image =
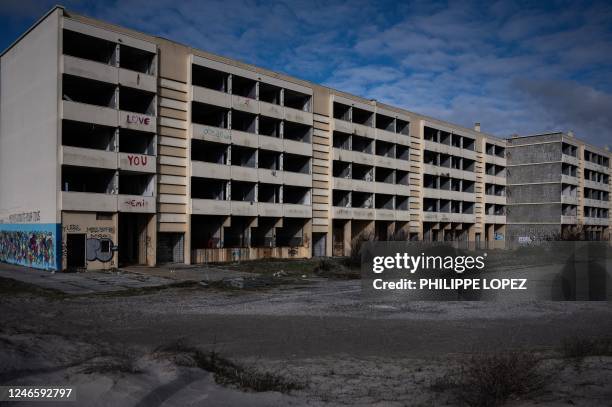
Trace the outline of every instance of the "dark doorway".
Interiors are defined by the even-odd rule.
[[[314,233],[312,234],[313,238],[313,256],[316,257],[324,257],[326,254],[326,246],[327,234],[323,233]]]
[[[85,250],[86,234],[67,234],[67,240],[66,244],[67,254],[67,268],[72,269],[85,268]]]
[[[120,213],[118,223],[119,234],[118,236],[119,266],[122,267],[128,265],[143,265],[147,263],[147,227],[149,219],[151,215],[143,214]]]
[[[184,233],[171,233],[165,232],[163,233],[159,233],[157,239],[157,262],[162,264],[165,263],[184,263]]]

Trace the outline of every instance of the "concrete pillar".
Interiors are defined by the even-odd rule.
[[[352,231],[352,220],[348,220],[344,223],[343,230],[343,249],[344,253],[342,253],[346,256],[350,256],[351,254]]]
[[[146,254],[147,252],[146,264],[149,266],[155,266],[156,264],[157,233],[157,214],[152,214],[146,226]]]

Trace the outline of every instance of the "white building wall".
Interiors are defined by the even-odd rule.
[[[59,29],[60,9],[55,9],[0,58],[0,228],[0,260],[17,263],[55,269],[57,256],[62,250],[58,230],[60,221],[57,206],[59,169],[58,150],[58,97]],[[10,243],[9,237],[28,241],[24,248]],[[36,241],[35,245],[31,243],[33,236]]]

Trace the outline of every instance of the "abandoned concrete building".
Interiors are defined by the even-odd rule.
[[[563,133],[505,140],[481,132],[478,125],[470,129],[225,58],[164,39],[94,20],[56,6],[1,55],[0,186],[0,261],[48,269],[105,269],[131,264],[198,263],[270,257],[293,258],[350,254],[352,240],[363,237],[385,240],[475,241],[493,245],[509,239],[536,238],[571,225],[588,225],[588,238],[610,239],[610,154]]]
[[[529,239],[533,236],[552,236],[570,233],[579,225],[587,240],[597,240],[610,239],[610,153],[605,150],[589,145],[575,138],[573,134],[553,133],[519,137],[514,137],[508,140],[507,153],[508,166],[507,173],[508,192],[507,197],[507,240]]]

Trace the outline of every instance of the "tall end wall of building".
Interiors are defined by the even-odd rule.
[[[0,102],[0,192],[0,261],[48,269],[58,269],[61,252],[61,238],[60,221],[57,209],[59,172],[58,151],[58,95],[59,21],[62,9],[55,9],[1,57]]]

